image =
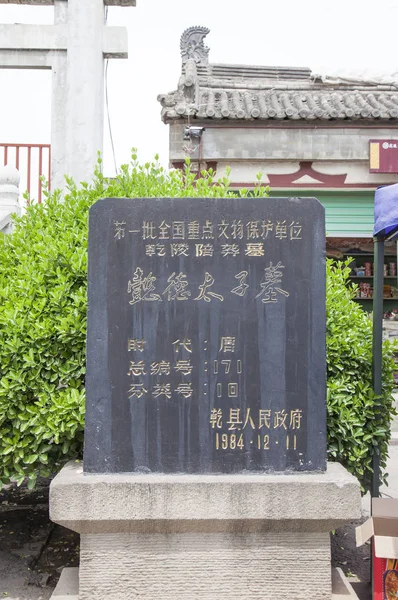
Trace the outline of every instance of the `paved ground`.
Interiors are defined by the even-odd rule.
[[[371,600],[370,579],[370,571],[371,567],[370,554],[370,545],[369,543],[359,548],[356,547],[355,536],[355,528],[360,522],[349,525],[336,531],[332,538],[332,554],[334,566],[340,567],[349,579],[360,600]],[[389,485],[382,488],[381,493],[382,497],[387,497],[398,498],[398,445],[390,445],[389,458],[387,466],[387,470],[389,473]],[[362,506],[363,520],[369,517],[370,513],[370,495],[366,495],[362,501]]]
[[[4,491],[0,493],[0,598],[6,598],[10,600],[49,600],[63,566],[78,566],[78,536],[72,532],[51,523],[48,514],[48,485],[42,487],[41,497],[19,494],[15,497]]]
[[[356,548],[355,537],[355,524],[352,524],[337,531],[334,537],[332,535],[332,553],[334,562],[334,566],[340,567],[349,578],[360,600],[371,600],[370,579],[370,571],[371,567],[370,554],[370,543],[360,548]],[[380,491],[382,497],[398,498],[398,415],[392,425],[392,438],[389,450],[389,458],[387,462],[387,472],[389,473],[388,486],[383,486]],[[370,516],[370,511],[371,499],[368,493],[362,500],[362,508],[363,520]],[[395,406],[398,411],[398,394],[395,394]]]
[[[51,523],[48,517],[48,482],[43,482],[43,486],[33,494],[6,491],[0,492],[0,598],[11,600],[49,600],[63,566],[78,566],[78,536],[72,532]],[[370,575],[370,545],[357,549],[355,543],[355,523],[332,534],[332,553],[334,566],[340,567],[350,578],[360,600],[371,600],[369,585]],[[395,439],[390,447],[390,455],[388,463],[389,485],[381,490],[383,496],[398,498],[398,416],[393,425]],[[363,517],[369,516],[370,498],[366,496],[363,500]]]

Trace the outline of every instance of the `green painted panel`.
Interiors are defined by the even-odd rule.
[[[374,216],[373,212],[374,200],[374,191],[354,192],[319,192],[315,190],[294,190],[294,195],[304,197],[314,197],[318,198],[325,208],[326,218],[326,231],[328,237],[372,237]],[[292,190],[271,192],[271,196],[293,196]]]

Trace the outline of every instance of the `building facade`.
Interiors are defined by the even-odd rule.
[[[177,89],[158,98],[162,106],[162,120],[170,127],[170,166],[182,167],[186,156],[190,157],[195,168],[211,167],[222,177],[227,166],[231,167],[231,178],[234,187],[250,187],[256,179],[256,174],[262,171],[264,183],[269,184],[273,195],[310,195],[318,197],[326,209],[328,237],[371,237],[373,220],[373,196],[376,186],[398,182],[397,173],[371,173],[369,148],[371,139],[398,141],[398,84],[352,79],[337,79],[314,75],[308,68],[283,67],[265,67],[249,65],[217,64],[209,62],[209,50],[204,44],[204,38],[210,31],[202,26],[185,30],[181,39],[182,69]]]
[[[372,80],[318,76],[308,68],[221,64],[209,63],[209,50],[203,42],[209,31],[206,27],[193,27],[183,33],[180,44],[182,61],[181,75],[176,89],[170,93],[158,95],[163,123],[169,125],[169,152],[170,166],[182,169],[186,157],[190,157],[193,169],[214,168],[217,177],[223,177],[229,167],[232,187],[238,189],[254,186],[257,173],[262,172],[262,183],[270,185],[270,194],[274,196],[315,196],[324,205],[326,214],[327,254],[336,258],[353,257],[351,276],[358,285],[357,297],[365,309],[372,309],[373,283],[373,207],[374,191],[378,186],[398,182],[398,82],[384,78]],[[385,287],[385,310],[387,317],[398,305],[397,254],[395,245],[386,246]],[[391,159],[386,161],[386,152]]]

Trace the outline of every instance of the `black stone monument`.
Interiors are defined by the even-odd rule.
[[[314,198],[152,199],[105,199],[96,203],[90,210],[89,243],[88,329],[84,471],[93,472],[233,473],[279,471],[320,471],[326,469],[325,245],[324,208]]]

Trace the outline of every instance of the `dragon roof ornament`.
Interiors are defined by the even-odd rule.
[[[182,63],[185,64],[188,60],[193,59],[198,64],[208,64],[209,48],[204,45],[204,39],[210,31],[208,28],[201,26],[193,26],[184,31],[181,37],[180,46],[182,59]]]

